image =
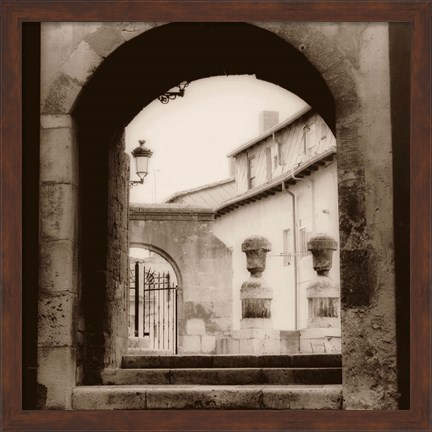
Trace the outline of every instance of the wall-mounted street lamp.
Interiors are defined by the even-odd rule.
[[[158,97],[158,100],[164,104],[167,104],[170,100],[174,100],[177,96],[182,97],[183,97],[185,92],[185,88],[190,84],[186,81],[182,81],[178,86],[177,85],[178,91],[169,91]]]
[[[153,152],[149,149],[145,147],[145,140],[139,140],[139,146],[132,151],[132,155],[135,160],[136,168],[136,173],[140,179],[139,181],[130,181],[129,184],[131,186],[139,185],[144,183],[144,179],[148,173],[148,166],[149,160],[152,156]]]

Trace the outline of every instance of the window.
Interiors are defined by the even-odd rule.
[[[302,137],[303,143],[303,153],[306,154],[307,152],[308,144],[308,140],[310,129],[308,125],[307,125],[303,127],[303,133]]]
[[[274,157],[274,169],[276,169],[278,165],[278,157],[276,154]]]
[[[248,179],[248,189],[250,189],[256,186],[256,176],[255,178],[256,172],[256,165],[255,156],[251,156],[249,157],[248,158],[248,173],[247,171]]]
[[[320,133],[320,140],[325,140],[327,137],[327,133],[328,129],[327,126],[324,121],[321,122]]]
[[[299,252],[302,254],[306,255],[308,254],[307,245],[307,234],[306,229],[307,228],[303,227],[299,229]]]
[[[291,252],[290,231],[290,229],[283,230],[283,265],[286,266],[290,265],[291,259]]]
[[[316,145],[314,137],[316,135],[314,134],[315,126],[313,123],[312,125],[308,125],[304,126],[303,131],[303,153],[305,154],[310,153],[311,149]]]
[[[271,153],[271,148],[266,148],[266,179],[269,180],[272,178],[272,172]]]
[[[280,165],[284,165],[285,163],[283,155],[282,147],[282,143],[280,142],[278,142],[277,145],[277,151],[279,163]]]
[[[230,177],[234,177],[236,173],[236,159],[235,157],[231,157],[229,161],[229,173]]]

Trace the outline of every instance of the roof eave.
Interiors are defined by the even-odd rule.
[[[226,156],[227,158],[235,156],[254,145],[265,139],[273,134],[277,132],[281,129],[289,125],[298,119],[311,110],[311,106],[307,106],[297,112],[292,116],[272,128],[267,130],[263,133],[257,137],[247,142],[239,147],[235,149]]]
[[[231,210],[237,206],[246,204],[242,202],[254,201],[254,198],[260,195],[272,195],[277,192],[271,190],[278,188],[282,183],[291,180],[295,181],[295,177],[312,167],[318,165],[323,161],[333,161],[336,154],[336,146],[332,146],[331,148],[293,169],[279,176],[274,179],[231,199],[226,201],[214,209],[217,217],[218,216]]]
[[[215,187],[233,182],[235,181],[235,177],[229,177],[229,178],[215,182],[204,185],[194,188],[177,192],[176,192],[168,197],[162,202],[166,203],[170,203],[173,200],[186,195]]]

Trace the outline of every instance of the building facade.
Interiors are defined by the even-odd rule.
[[[233,274],[233,331],[240,330],[241,313],[240,286],[249,277],[241,245],[245,239],[253,235],[264,236],[271,244],[272,249],[267,255],[267,264],[264,276],[273,290],[272,313],[272,324],[274,330],[300,331],[300,351],[305,352],[339,352],[340,348],[339,306],[337,306],[337,325],[326,333],[315,334],[305,330],[308,326],[309,308],[307,294],[308,283],[315,277],[311,254],[306,244],[315,234],[324,233],[339,241],[339,229],[337,187],[336,142],[330,129],[321,117],[307,107],[280,124],[276,113],[261,113],[261,119],[270,119],[274,123],[264,123],[266,128],[260,135],[234,150],[228,156],[236,174],[233,179],[176,194],[167,201],[189,204],[212,202],[215,213],[214,233],[232,250]],[[339,282],[339,254],[337,249],[333,257],[333,264],[330,275],[334,281]],[[219,188],[227,194],[228,189],[231,198],[214,201]]]

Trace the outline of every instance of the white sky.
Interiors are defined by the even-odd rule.
[[[198,80],[190,83],[183,98],[178,97],[165,105],[156,100],[145,107],[126,128],[126,150],[129,154],[138,144],[138,139],[146,139],[146,144],[154,153],[149,162],[149,174],[145,179],[144,185],[134,186],[130,191],[130,203],[161,202],[175,192],[196,187],[227,178],[229,174],[229,165],[226,154],[259,134],[259,113],[265,110],[278,111],[280,123],[307,104],[300,98],[280,87],[257,79],[253,76],[220,76]],[[131,179],[137,179],[134,162],[131,157]]]

